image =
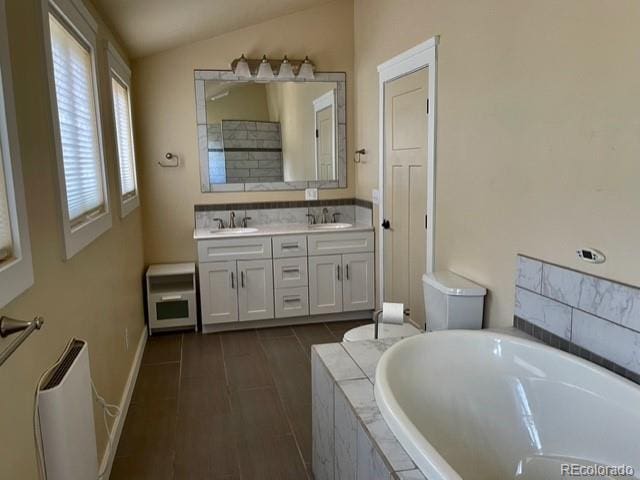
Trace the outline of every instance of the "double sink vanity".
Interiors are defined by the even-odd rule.
[[[370,318],[374,303],[374,234],[371,225],[343,223],[320,223],[316,224],[273,224],[235,228],[197,228],[194,232],[197,248],[203,333],[247,327],[249,321],[255,326],[270,326],[309,322],[314,320],[325,321]]]

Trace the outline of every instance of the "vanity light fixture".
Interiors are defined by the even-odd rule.
[[[237,62],[235,66],[234,72],[239,78],[243,79],[247,79],[251,78],[251,73],[248,62],[243,53],[240,58]]]
[[[262,59],[247,59],[244,54],[239,58],[234,59],[231,63],[231,69],[236,76],[241,80],[254,80],[260,82],[264,82],[276,79],[285,81],[297,79],[302,80],[314,80],[314,64],[309,60],[308,56],[303,60],[298,60],[290,59],[285,55],[283,59],[268,59],[266,55],[263,55]]]
[[[256,80],[261,81],[265,81],[272,80],[274,77],[273,69],[265,54],[260,63],[256,77]]]
[[[295,77],[292,66],[286,55],[285,55],[280,66],[277,79],[282,80],[293,80]]]
[[[312,64],[309,59],[307,55],[304,60],[300,66],[298,74],[298,79],[307,80],[314,80],[313,64]]]

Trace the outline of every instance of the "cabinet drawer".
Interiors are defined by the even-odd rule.
[[[307,252],[307,240],[305,235],[292,235],[290,236],[276,236],[272,238],[273,244],[273,257],[276,258],[291,257],[306,256]]]
[[[347,253],[365,253],[374,251],[374,232],[354,232],[350,233],[333,233],[308,235],[308,247],[309,255],[323,255]]]
[[[306,316],[309,314],[308,289],[306,286],[302,287],[275,289],[275,314],[276,318],[282,318],[302,316]]]
[[[281,288],[307,286],[308,284],[307,257],[299,257],[295,258],[274,259],[274,270],[275,288]]]
[[[198,241],[198,258],[200,262],[206,262],[232,260],[257,259],[271,258],[271,241],[269,237],[249,237],[247,238],[213,239]]]

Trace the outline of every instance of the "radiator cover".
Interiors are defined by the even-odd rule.
[[[73,340],[64,355],[62,360],[38,392],[39,400],[38,410],[45,468],[48,480],[92,480],[97,478],[98,466],[89,359],[87,343],[81,340]]]

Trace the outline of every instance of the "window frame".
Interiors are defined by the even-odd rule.
[[[44,36],[47,68],[51,105],[51,113],[55,145],[55,152],[58,178],[61,222],[64,241],[64,257],[67,261],[111,228],[112,224],[109,189],[109,177],[105,157],[102,111],[100,101],[100,92],[97,33],[97,22],[82,3],[71,0],[42,0]],[[54,15],[71,33],[80,39],[89,50],[91,58],[93,95],[98,143],[99,161],[102,171],[102,184],[104,199],[104,210],[94,216],[90,216],[80,224],[71,220],[69,216],[63,156],[55,82],[49,21],[49,14]]]
[[[8,48],[8,36],[5,6],[5,0],[0,0],[0,140],[2,151],[2,161],[5,178],[13,244],[12,245],[13,256],[0,265],[0,309],[33,285],[34,280],[30,239],[19,143],[15,108],[10,56]]]
[[[131,71],[123,58],[118,52],[113,44],[109,42],[107,51],[109,71],[109,84],[111,116],[113,124],[114,149],[116,161],[118,191],[120,206],[120,215],[122,219],[139,207],[140,203],[139,183],[137,176],[137,171],[135,145],[135,141],[133,131],[133,112],[131,98]],[[132,148],[133,160],[133,172],[135,188],[135,194],[125,198],[123,191],[121,177],[119,152],[116,114],[115,107],[112,84],[113,79],[121,83],[126,87],[128,96],[130,129],[129,134]]]

